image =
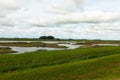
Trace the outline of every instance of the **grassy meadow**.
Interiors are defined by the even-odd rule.
[[[120,80],[120,47],[116,46],[111,46],[107,47],[97,47],[81,48],[70,50],[60,50],[50,51],[40,50],[35,52],[31,52],[22,54],[10,54],[0,55],[0,80]]]

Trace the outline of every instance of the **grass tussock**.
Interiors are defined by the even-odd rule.
[[[52,44],[45,43],[39,42],[5,42],[7,43],[0,42],[0,46],[8,46],[21,47],[44,47],[57,48],[67,48],[64,46],[59,46],[59,45],[54,43]]]
[[[16,51],[13,51],[11,48],[7,47],[0,47],[0,54],[12,53],[16,53]]]

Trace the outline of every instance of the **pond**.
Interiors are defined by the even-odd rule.
[[[13,54],[18,54],[28,52],[33,52],[39,50],[62,50],[64,49],[57,48],[53,48],[41,47],[9,47],[13,49],[12,50],[17,51],[18,52]]]
[[[66,49],[75,49],[81,47],[79,46],[83,46],[85,45],[80,45],[68,44],[57,44],[60,46],[64,46],[69,47]]]
[[[13,54],[18,54],[28,52],[33,52],[39,50],[58,50],[71,49],[79,48],[81,46],[79,45],[74,45],[75,42],[61,41],[38,41],[44,43],[50,43],[48,44],[52,43],[50,44],[56,43],[60,46],[65,46],[69,48],[55,48],[41,47],[20,47],[6,46],[0,46],[1,47],[9,47],[13,50],[18,52]],[[26,43],[35,42],[39,42],[37,41],[0,41],[1,42],[6,43],[10,42],[8,43],[12,42],[10,43],[15,42],[28,42]],[[63,43],[64,43],[64,44],[63,45]]]

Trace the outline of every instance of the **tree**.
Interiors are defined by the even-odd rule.
[[[38,39],[46,39],[51,40],[56,39],[52,36],[42,36]]]
[[[48,39],[56,39],[52,36],[47,36]]]
[[[46,36],[42,36],[38,39],[46,39]]]

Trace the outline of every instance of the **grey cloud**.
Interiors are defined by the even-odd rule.
[[[48,8],[47,12],[49,12],[55,14],[66,14],[70,12],[71,12],[75,11],[73,12],[80,11],[80,12],[84,11],[83,7],[84,3],[84,0],[65,0],[65,5],[62,4],[64,3],[58,3],[61,5],[59,5],[55,3],[49,5]]]
[[[73,0],[73,1],[75,4],[77,9],[81,9],[79,10],[84,11],[84,7],[83,9],[84,4],[84,0]]]
[[[105,12],[97,11],[93,11],[95,12],[84,12],[70,13],[62,15],[56,15],[58,16],[51,18],[53,19],[41,19],[37,18],[33,19],[30,20],[29,24],[33,25],[42,26],[40,27],[45,26],[47,27],[48,26],[53,26],[66,24],[70,24],[85,23],[99,23],[97,24],[102,23],[109,23],[113,22],[118,21],[120,20],[120,13]]]
[[[57,37],[68,38],[98,38],[107,39],[107,38],[111,39],[115,36],[118,36],[117,39],[120,39],[119,34],[120,36],[120,22],[119,24],[120,18],[120,13],[116,8],[116,12],[108,12],[101,9],[102,10],[97,10],[81,11],[82,7],[83,9],[85,5],[84,2],[86,0],[41,0],[45,3],[43,3],[39,0],[0,0],[0,12],[1,10],[0,17],[0,37],[37,37],[41,35],[52,35]],[[54,6],[55,2],[61,5],[58,5]],[[50,3],[54,5],[51,7]],[[69,1],[67,2],[62,2],[64,1]],[[24,9],[28,9],[29,10],[24,10]],[[33,3],[31,2],[29,1],[33,1]],[[61,4],[59,3],[60,1],[61,3]],[[48,9],[48,13],[47,11]]]
[[[3,26],[15,26],[17,23],[17,19],[5,18],[0,18],[0,25]]]
[[[0,11],[1,9],[0,17],[6,17],[4,16],[8,15],[13,12],[19,9],[25,5],[25,3],[29,0],[0,0]]]

